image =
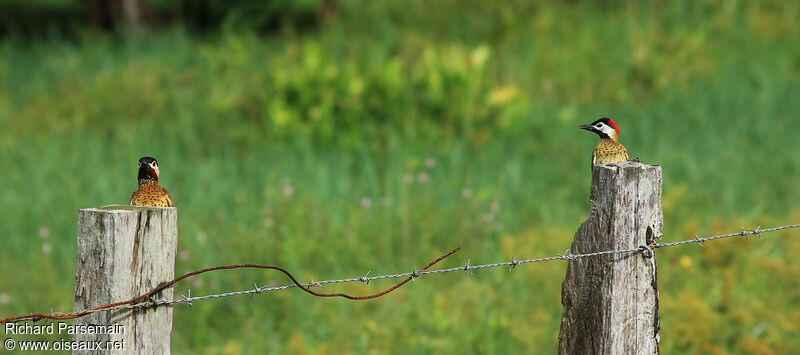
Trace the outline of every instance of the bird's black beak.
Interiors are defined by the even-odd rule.
[[[590,131],[594,131],[595,130],[593,126],[590,124],[583,124],[585,125],[580,125],[579,128]]]

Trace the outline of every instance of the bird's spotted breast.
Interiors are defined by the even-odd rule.
[[[169,194],[166,189],[158,184],[158,182],[149,182],[139,186],[139,188],[132,194],[130,204],[138,206],[167,207],[173,207],[173,202]]]
[[[592,165],[601,164],[607,164],[628,161],[629,157],[625,148],[623,145],[611,139],[601,139],[601,140],[593,151]]]

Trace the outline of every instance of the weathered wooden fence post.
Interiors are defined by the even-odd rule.
[[[111,303],[128,300],[147,292],[161,283],[174,278],[174,262],[177,245],[177,208],[140,207],[113,205],[104,207],[79,210],[75,299],[74,306],[76,311],[84,310]],[[170,353],[170,337],[172,322],[172,308],[168,306],[150,309],[124,310],[94,313],[76,320],[73,324],[119,325],[125,334],[75,334],[73,340],[82,341],[124,341],[124,353],[155,354]],[[172,298],[172,291],[170,287],[160,292],[159,298]],[[77,351],[74,353],[107,353],[102,351]]]
[[[559,354],[657,354],[659,337],[658,295],[655,258],[645,259],[641,253],[631,254],[614,254],[570,260],[562,287],[562,301],[564,308],[559,336]],[[662,205],[662,175],[660,166],[644,165],[638,162],[628,162],[611,165],[593,166],[589,216],[576,233],[571,250],[573,255],[608,250],[631,249],[650,244],[654,238],[660,238],[663,224]]]

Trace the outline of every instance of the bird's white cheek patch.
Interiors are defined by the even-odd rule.
[[[150,163],[150,167],[153,174],[156,179],[159,177],[159,169],[158,167],[151,164]]]
[[[605,124],[602,128],[602,132],[606,134],[607,136],[612,137],[616,137],[617,135],[616,131],[611,127],[606,125]]]

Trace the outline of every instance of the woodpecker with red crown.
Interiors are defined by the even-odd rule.
[[[143,157],[139,160],[138,181],[138,188],[131,196],[130,204],[136,206],[169,207],[175,206],[167,190],[158,184],[159,174],[159,168],[156,159],[149,157]]]
[[[625,148],[618,140],[620,129],[616,122],[610,118],[601,118],[590,124],[581,125],[580,128],[596,133],[602,138],[593,151],[592,158],[592,165],[616,163],[628,161],[629,157]]]

